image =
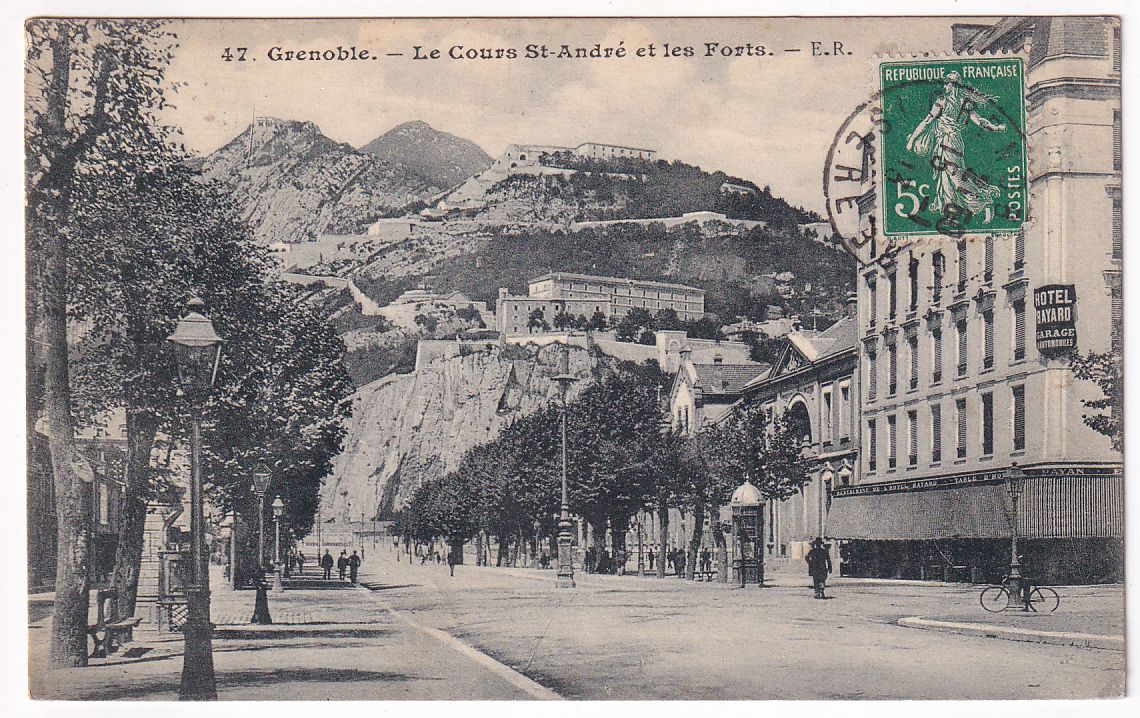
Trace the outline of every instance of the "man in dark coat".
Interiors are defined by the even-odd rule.
[[[352,554],[348,559],[348,564],[351,583],[356,584],[357,582],[358,571],[362,562],[355,549]]]
[[[324,572],[324,579],[327,580],[331,579],[331,571],[334,565],[334,561],[327,549],[320,562]]]
[[[342,550],[342,552],[337,562],[338,571],[340,580],[345,580],[346,572],[348,565],[348,560],[346,552]]]
[[[812,543],[812,547],[805,557],[813,584],[816,600],[825,598],[824,594],[825,582],[832,569],[830,554],[822,538],[816,538]]]

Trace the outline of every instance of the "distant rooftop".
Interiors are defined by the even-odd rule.
[[[687,285],[668,283],[649,280],[634,279],[628,278],[558,272],[551,272],[532,279],[528,282],[531,284],[549,279],[577,281],[590,281],[602,283],[652,286],[660,288],[676,289],[704,294],[705,290]]]

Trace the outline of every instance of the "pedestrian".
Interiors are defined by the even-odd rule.
[[[331,580],[331,573],[334,563],[334,561],[327,549],[325,553],[321,559],[320,564],[322,566],[324,574],[324,580]]]
[[[711,565],[712,561],[711,556],[711,552],[708,548],[704,548],[701,553],[701,571],[706,573],[711,571]]]
[[[684,577],[687,557],[686,552],[678,547],[677,552],[676,573],[677,577],[682,578]]]
[[[653,550],[649,550],[647,557],[648,559],[648,567],[651,572],[654,570],[655,554]]]
[[[337,561],[337,565],[339,573],[339,578],[341,581],[345,581],[346,572],[348,565],[348,559],[346,553],[343,549]]]
[[[437,564],[441,564],[442,562],[442,558],[441,553],[437,550],[435,553],[435,560]]]
[[[355,549],[352,554],[348,559],[348,562],[351,584],[357,584],[358,571],[362,562]]]
[[[597,551],[592,547],[587,548],[585,556],[586,568],[587,573],[591,573],[594,572],[597,558]]]
[[[814,595],[815,599],[824,599],[825,582],[832,569],[830,554],[822,538],[817,538],[812,541],[812,546],[805,558],[808,565],[809,574],[813,581]]]
[[[453,547],[448,549],[447,557],[447,561],[449,568],[450,576],[454,577],[455,566],[461,561],[461,556]]]
[[[298,575],[303,575],[303,570],[305,559],[303,552],[298,551],[297,556],[297,561]]]

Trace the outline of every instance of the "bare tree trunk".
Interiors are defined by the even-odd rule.
[[[118,531],[113,578],[113,585],[116,591],[117,615],[127,617],[134,616],[141,562],[150,478],[150,456],[158,426],[157,417],[151,411],[127,411],[127,455],[125,465],[125,494]]]
[[[623,575],[626,556],[626,538],[628,530],[629,516],[618,516],[610,520],[612,536],[614,572]]]
[[[591,532],[591,540],[595,553],[595,562],[594,572],[600,572],[602,557],[606,547],[605,539],[606,535],[606,521],[604,518],[599,520],[590,522]]]
[[[697,567],[696,562],[699,556],[699,552],[703,536],[703,527],[705,511],[705,505],[703,500],[699,500],[694,504],[692,513],[693,521],[693,528],[688,547],[685,570],[686,579],[694,579]]]
[[[725,584],[728,580],[728,561],[727,540],[721,528],[719,521],[712,522],[712,530],[715,543],[717,549],[718,563],[717,581]]]
[[[658,495],[658,516],[659,530],[658,534],[659,544],[659,550],[657,570],[657,574],[659,578],[664,578],[666,574],[668,551],[669,511],[665,495],[663,493]]]

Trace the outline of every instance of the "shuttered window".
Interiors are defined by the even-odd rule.
[[[992,235],[986,235],[984,242],[984,248],[985,252],[984,263],[984,282],[992,282],[994,269],[994,244],[995,240]]]
[[[983,311],[984,337],[984,368],[988,369],[993,367],[994,363],[994,314],[992,310]]]
[[[918,279],[919,273],[919,263],[918,259],[912,256],[909,262],[908,269],[909,291],[909,311],[914,312],[917,308],[919,285]]]
[[[868,471],[875,472],[877,465],[877,441],[876,422],[873,418],[867,421],[868,435]]]
[[[959,240],[957,244],[958,262],[957,260],[958,268],[957,274],[958,280],[957,292],[964,292],[966,287],[967,277],[967,244],[965,240]]]
[[[1012,387],[1012,417],[1013,451],[1021,451],[1025,449],[1025,389],[1024,385]]]
[[[931,459],[932,463],[937,463],[941,461],[942,436],[941,415],[941,405],[937,403],[930,405],[931,419]]]
[[[1113,113],[1112,137],[1113,147],[1113,169],[1119,172],[1122,168],[1122,136],[1121,113],[1117,111]]]
[[[917,411],[912,411],[907,412],[908,436],[908,466],[917,466],[918,452],[918,442]]]
[[[932,383],[936,384],[940,382],[942,377],[942,356],[943,352],[942,341],[942,332],[941,328],[936,328],[932,330]]]
[[[874,277],[867,277],[867,285],[869,297],[869,316],[868,321],[870,327],[875,327],[877,319],[877,291],[876,282]]]
[[[889,319],[894,319],[897,312],[897,284],[895,271],[892,271],[887,274],[889,298],[888,299],[889,312],[888,313]]]
[[[892,414],[887,416],[888,428],[888,469],[896,468],[897,464],[897,437],[896,416]]]
[[[957,399],[955,403],[957,427],[957,458],[966,458],[966,444],[967,426],[966,403],[966,399]]]
[[[888,346],[888,396],[893,396],[897,391],[897,346],[893,344]]]
[[[1122,212],[1122,201],[1120,197],[1115,197],[1112,201],[1112,259],[1121,260],[1123,253],[1123,235]]]
[[[1112,69],[1116,72],[1121,72],[1122,66],[1121,35],[1121,30],[1118,26],[1113,29],[1112,58]]]
[[[1123,306],[1121,286],[1117,284],[1111,287],[1111,343],[1114,351],[1119,351],[1122,343],[1123,315]]]
[[[942,286],[944,280],[945,266],[945,257],[941,252],[937,252],[932,256],[933,272],[932,302],[937,305],[941,302]]]
[[[1023,231],[1018,231],[1014,238],[1014,262],[1013,266],[1014,270],[1022,269],[1024,265],[1025,239]]]
[[[967,371],[967,352],[968,348],[967,341],[967,323],[965,319],[961,319],[956,322],[957,344],[957,376],[961,377],[965,375]]]
[[[918,383],[919,361],[919,356],[918,337],[915,335],[908,338],[908,343],[910,366],[910,370],[908,379],[909,383],[909,388],[912,390],[917,389]]]
[[[1026,348],[1025,322],[1026,314],[1026,303],[1024,299],[1014,300],[1012,304],[1014,324],[1014,335],[1013,356],[1015,361],[1019,361],[1025,358]]]
[[[875,350],[868,350],[868,399],[872,400],[876,398],[877,394],[877,356]]]
[[[992,455],[994,450],[993,437],[993,394],[990,392],[985,392],[981,394],[982,412],[982,455]]]

